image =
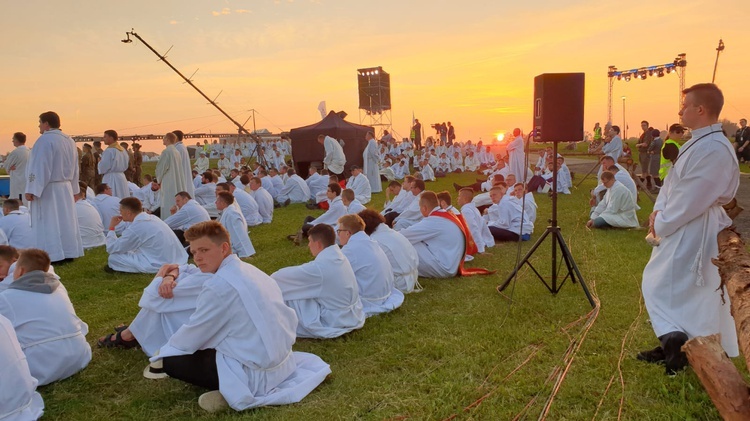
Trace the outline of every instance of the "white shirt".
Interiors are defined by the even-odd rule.
[[[360,175],[350,177],[348,181],[346,187],[354,191],[356,198],[363,204],[367,204],[371,199],[371,187],[369,182],[366,176],[362,173],[358,174]]]
[[[371,239],[376,241],[386,255],[391,265],[394,278],[394,286],[405,294],[413,291],[417,283],[419,258],[415,248],[412,245],[402,234],[381,223],[370,236]]]
[[[342,252],[349,261],[355,274],[359,288],[359,292],[365,313],[368,317],[372,315],[390,311],[400,306],[403,301],[403,293],[394,287],[393,271],[387,257],[377,242],[373,241],[363,230],[351,235],[347,244],[343,247]]]
[[[201,206],[195,199],[191,199],[186,203],[176,212],[164,221],[172,230],[181,230],[185,231],[195,224],[200,222],[209,221],[210,217],[206,209]],[[170,212],[166,209],[163,209],[163,211]]]
[[[224,259],[215,275],[205,283],[197,300],[196,309],[189,319],[169,340],[152,360],[179,355],[189,355],[200,349],[215,349],[220,392],[232,409],[241,410],[273,403],[277,405],[300,400],[323,380],[331,370],[324,362],[312,354],[292,353],[292,345],[295,341],[297,320],[295,312],[284,303],[279,287],[269,276],[253,266],[243,262],[234,254]],[[305,357],[316,361],[315,370],[297,371],[296,359]],[[296,384],[284,387],[283,382],[295,372],[298,376]]]
[[[258,189],[249,193],[255,200],[258,205],[258,210],[264,224],[272,222],[273,216],[274,206],[273,199],[269,192],[262,187],[259,187]]]
[[[11,212],[0,219],[0,228],[6,236],[9,244],[18,249],[35,248],[35,237],[31,227],[31,222],[29,214],[20,210],[16,210]]]
[[[419,204],[421,193],[416,196],[410,193],[412,197],[407,206],[394,220],[394,228],[398,231],[402,230],[420,221],[424,218],[421,212]]]
[[[263,223],[263,219],[259,211],[259,206],[255,199],[248,193],[242,189],[234,188],[233,195],[236,203],[241,210],[242,214],[246,221],[248,226],[256,226]]]
[[[366,209],[364,205],[357,199],[355,198],[346,208],[346,213],[349,214],[357,214],[362,211]]]
[[[108,228],[112,218],[119,215],[120,215],[120,199],[104,193],[95,196],[91,203],[98,211],[103,225],[106,224]],[[103,228],[103,234],[105,231],[104,226]]]
[[[288,306],[295,310],[299,320],[296,331],[297,337],[308,338],[330,338],[337,337],[363,326],[365,322],[365,316],[359,294],[359,289],[354,272],[349,262],[338,246],[334,244],[321,251],[313,261],[297,266],[282,268],[271,275],[281,289],[284,300]]]
[[[108,264],[112,269],[123,272],[140,273],[156,273],[165,264],[186,264],[188,257],[187,253],[177,238],[164,221],[154,216],[142,212],[135,217],[132,223],[126,227],[119,239],[113,230],[108,231],[106,238],[106,250],[109,255]]]
[[[230,242],[232,246],[232,251],[242,258],[249,257],[255,254],[255,250],[248,234],[247,225],[246,221],[244,217],[237,207],[233,206],[229,206],[221,212],[220,223],[226,228],[230,235]]]
[[[19,342],[27,358],[31,375],[39,381],[39,385],[45,385],[71,376],[86,367],[91,359],[91,349],[85,337],[88,332],[88,325],[78,318],[64,286],[60,283],[53,292],[49,294],[8,288],[0,294],[0,314],[6,317],[14,327]],[[2,383],[6,381],[4,377]]]
[[[40,419],[43,413],[44,405],[41,395],[35,391],[38,381],[31,376],[26,357],[22,350],[11,322],[0,314],[0,372],[3,380],[0,384],[0,414],[6,414],[4,420],[11,421],[23,421]]]
[[[329,203],[329,209],[324,213],[309,223],[313,225],[324,224],[330,225],[335,228],[337,224],[338,219],[342,216],[347,215],[347,210],[342,201],[341,196],[337,196]]]
[[[343,149],[337,140],[327,135],[324,140],[324,146],[325,154],[324,163],[329,170],[335,174],[339,174],[343,173],[346,159]]]
[[[85,200],[78,200],[75,205],[80,233],[84,249],[88,249],[104,245],[105,243],[104,227],[101,218],[101,216],[97,210],[92,204]]]
[[[462,231],[456,224],[442,217],[432,215],[425,218],[400,232],[414,247],[419,257],[419,276],[439,278],[445,278],[454,277],[458,271],[459,264],[463,260],[465,251],[465,239]],[[433,211],[444,212],[437,207]]]

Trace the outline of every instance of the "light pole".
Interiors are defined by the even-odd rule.
[[[626,96],[622,96],[622,100],[623,106],[622,104],[623,122],[623,128],[622,126],[623,134],[623,139],[627,141],[627,128],[625,116],[625,104]]]

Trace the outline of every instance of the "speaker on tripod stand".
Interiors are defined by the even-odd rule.
[[[557,294],[568,280],[580,284],[591,306],[595,308],[595,303],[584,281],[569,249],[563,238],[557,219],[557,165],[558,143],[579,141],[583,139],[584,89],[585,73],[557,73],[540,75],[534,78],[534,119],[533,142],[553,142],[553,155],[552,214],[549,226],[502,284],[497,287],[498,292],[503,291],[511,282],[523,265],[528,265],[539,279],[552,294]],[[549,279],[545,279],[529,260],[548,237],[551,241],[551,275]],[[564,262],[567,273],[562,279],[558,279],[558,266]],[[560,252],[562,262],[558,262],[558,247]]]

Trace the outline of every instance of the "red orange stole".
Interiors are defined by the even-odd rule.
[[[465,238],[465,248],[464,255],[459,263],[458,274],[460,276],[484,275],[493,274],[496,272],[481,268],[464,268],[464,259],[466,255],[477,254],[477,247],[462,215],[457,215],[450,211],[434,211],[428,216],[435,216],[443,218],[452,222],[461,230]]]

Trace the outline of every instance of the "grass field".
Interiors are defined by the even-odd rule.
[[[69,379],[40,389],[47,407],[45,419],[84,420],[125,419],[143,420],[214,419],[292,420],[471,419],[498,420],[537,419],[553,395],[554,382],[566,373],[549,407],[548,420],[626,419],[631,420],[715,420],[719,416],[691,369],[672,378],[665,376],[662,368],[634,360],[635,352],[656,345],[640,293],[641,272],[650,255],[650,247],[643,241],[646,231],[589,231],[584,225],[587,219],[587,192],[595,184],[591,177],[578,189],[559,199],[559,222],[566,240],[589,288],[602,304],[600,310],[593,313],[579,285],[566,283],[559,294],[552,296],[527,268],[501,296],[495,289],[513,268],[519,253],[523,254],[542,233],[551,209],[549,198],[537,194],[538,220],[532,241],[521,244],[520,252],[515,244],[498,245],[470,264],[497,270],[497,275],[443,280],[420,279],[425,291],[408,295],[401,309],[369,319],[363,329],[333,340],[298,340],[293,349],[315,353],[331,365],[333,374],[300,404],[208,415],[197,406],[197,397],[204,391],[171,379],[159,381],[145,380],[140,373],[148,362],[142,351],[97,349],[95,340],[136,315],[141,291],[152,279],[148,275],[105,274],[106,252],[100,248],[58,270],[79,315],[89,326],[94,357],[88,368]],[[284,235],[295,232],[309,211],[300,204],[277,210],[273,224],[251,228],[250,233],[258,254],[249,261],[267,273],[312,259],[305,247],[293,247]],[[428,184],[429,190],[452,190],[452,183],[473,183],[475,174],[461,174]],[[549,241],[534,255],[533,264],[544,273],[550,272]],[[646,219],[652,205],[642,196],[639,218]],[[375,195],[370,205],[380,209],[383,193]],[[144,172],[153,171],[153,163]]]

